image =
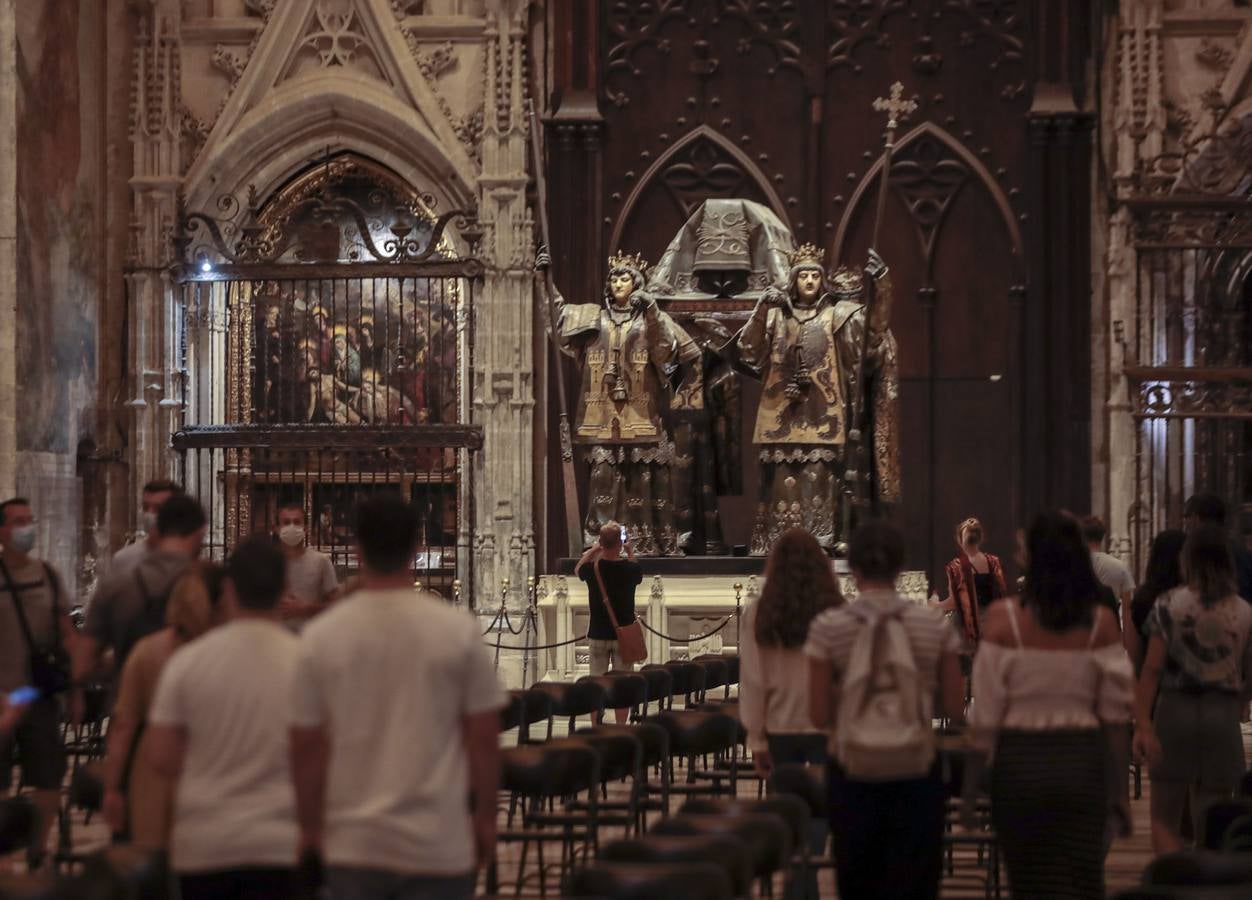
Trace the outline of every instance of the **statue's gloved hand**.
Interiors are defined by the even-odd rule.
[[[771,285],[762,292],[761,300],[768,306],[785,306],[787,303],[787,296],[783,291],[776,286]]]
[[[630,304],[633,310],[637,312],[644,312],[656,305],[655,299],[649,292],[642,290],[637,290],[630,296]]]
[[[547,245],[541,243],[537,248],[534,265],[535,271],[545,271],[551,266],[551,257]]]
[[[884,260],[875,249],[869,248],[866,269],[870,276],[877,279],[887,272],[887,266]]]

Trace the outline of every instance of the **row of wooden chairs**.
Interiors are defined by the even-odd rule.
[[[696,707],[707,697],[710,681],[727,696],[732,677],[737,680],[737,660],[718,658],[648,667],[638,672],[614,672],[569,683],[543,682],[511,694],[510,706],[502,713],[502,729],[518,728],[518,744],[503,750],[501,788],[507,803],[507,825],[496,835],[500,844],[521,843],[515,893],[532,877],[537,878],[540,895],[547,896],[549,863],[544,856],[545,845],[560,845],[558,865],[562,874],[599,856],[601,828],[616,827],[629,839],[649,831],[652,816],[668,817],[673,794],[694,797],[732,796],[738,769],[743,734],[732,709]],[[599,722],[606,709],[630,709],[630,724],[614,725]],[[487,890],[494,893],[499,887],[499,864],[493,862],[488,871]],[[569,737],[552,738],[554,719],[568,718]],[[685,764],[685,778],[675,779],[676,761]],[[608,785],[621,783],[626,790],[609,795]],[[591,727],[575,728],[582,717],[591,719]],[[677,696],[692,708],[673,708]],[[532,848],[535,856],[534,873],[527,870]]]

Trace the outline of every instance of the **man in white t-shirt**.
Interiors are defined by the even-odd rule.
[[[282,626],[276,610],[284,589],[284,562],[281,552],[266,538],[252,538],[240,545],[227,562],[223,601],[231,621],[173,653],[160,676],[146,734],[155,768],[177,779],[170,851],[172,866],[179,878],[182,900],[280,900],[295,896],[293,867],[297,857],[297,832],[286,723],[299,648],[298,638]]]
[[[1112,591],[1122,612],[1121,618],[1127,618],[1135,587],[1133,575],[1124,562],[1104,551],[1104,546],[1107,530],[1102,520],[1095,516],[1088,516],[1081,521],[1080,525],[1083,537],[1091,552],[1092,564],[1097,580]]]
[[[303,506],[299,503],[289,503],[278,509],[278,535],[286,562],[286,593],[281,605],[281,611],[285,619],[302,622],[321,611],[334,597],[338,589],[338,578],[333,564],[328,556],[307,546],[307,533]]]
[[[417,513],[397,496],[383,495],[364,502],[357,512],[356,538],[362,566],[359,589],[310,622],[303,632],[291,714],[292,760],[299,814],[301,858],[307,865],[323,858],[332,900],[402,900],[436,898],[454,900],[473,897],[477,869],[494,851],[498,769],[498,713],[505,701],[475,619],[428,593],[414,593],[411,567],[419,536]]]

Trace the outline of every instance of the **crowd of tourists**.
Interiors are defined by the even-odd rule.
[[[429,594],[414,594],[411,568],[421,532],[418,512],[396,496],[370,498],[357,510],[356,537],[361,569],[345,602],[329,559],[306,545],[301,507],[282,507],[277,535],[247,538],[219,565],[199,559],[208,523],[201,505],[170,483],[153,482],[143,490],[145,538],[118,554],[87,606],[83,628],[74,628],[57,573],[34,555],[35,522],[30,503],[17,497],[0,505],[0,688],[0,769],[7,787],[15,769],[40,811],[40,832],[29,846],[27,869],[45,866],[48,831],[55,821],[67,765],[61,720],[82,717],[83,688],[113,671],[102,812],[115,840],[167,850],[183,900],[282,900],[316,880],[337,900],[472,896],[477,868],[494,848],[499,714],[505,698],[475,619]]]
[[[354,529],[361,569],[350,587],[339,586],[331,561],[307,545],[301,506],[282,507],[276,534],[244,539],[220,565],[200,558],[208,522],[199,503],[169,482],[152,482],[143,490],[143,538],[116,555],[76,628],[61,578],[36,555],[35,511],[20,497],[0,503],[0,771],[8,789],[16,772],[39,812],[43,830],[29,846],[27,867],[42,867],[66,774],[62,722],[82,718],[86,684],[110,684],[102,814],[116,840],[167,850],[183,898],[284,898],[315,880],[336,900],[473,896],[478,869],[495,854],[502,689],[476,619],[411,584],[421,522],[400,497],[378,496],[360,505]],[[1103,523],[1062,512],[1043,513],[1018,534],[1012,559],[1022,576],[1012,586],[976,518],[957,526],[957,554],[928,604],[908,601],[895,588],[906,559],[903,535],[884,520],[862,523],[851,536],[847,561],[857,598],[847,603],[826,551],[801,528],[783,533],[767,561],[762,593],[741,615],[739,712],[754,767],[763,778],[787,763],[821,767],[829,795],[830,822],[817,824],[816,846],[831,840],[841,897],[936,897],[939,889],[947,797],[939,751],[959,746],[963,772],[962,819],[972,828],[987,800],[1014,896],[1101,897],[1110,843],[1131,831],[1128,772],[1133,757],[1150,772],[1152,847],[1163,854],[1204,838],[1205,810],[1235,792],[1246,770],[1240,725],[1252,695],[1252,560],[1226,529],[1221,500],[1199,495],[1187,503],[1185,528],[1155,537],[1142,581],[1106,549]],[[592,674],[631,668],[621,631],[635,622],[634,593],[643,573],[622,531],[613,523],[576,564],[588,591]]]
[[[904,602],[893,586],[903,564],[903,540],[891,526],[870,523],[854,533],[848,560],[859,597],[847,604],[819,543],[799,528],[781,536],[768,562],[763,592],[742,618],[740,710],[756,766],[764,774],[785,761],[826,765],[834,854],[840,897],[937,897],[941,873],[945,799],[931,717],[951,726],[964,723],[962,821],[975,826],[980,798],[989,797],[991,822],[1003,853],[1011,894],[1023,897],[1103,897],[1105,859],[1114,838],[1130,834],[1129,770],[1132,757],[1147,767],[1151,784],[1151,843],[1162,854],[1205,843],[1206,810],[1237,793],[1246,768],[1241,729],[1252,693],[1252,559],[1225,527],[1225,505],[1216,496],[1196,495],[1185,506],[1185,530],[1166,530],[1155,538],[1142,583],[1137,586],[1128,566],[1104,550],[1105,528],[1099,520],[1056,511],[1039,516],[1017,536],[1014,560],[1023,575],[1010,590],[999,558],[985,551],[982,523],[969,518],[957,528],[958,555],[945,567],[947,596],[925,605]]]

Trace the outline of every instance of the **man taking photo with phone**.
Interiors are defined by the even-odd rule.
[[[619,658],[616,626],[627,626],[635,621],[635,592],[643,577],[642,568],[637,562],[625,528],[616,522],[609,522],[600,529],[598,542],[586,551],[575,566],[575,575],[588,585],[590,622],[588,631],[591,675],[603,675],[612,668],[619,670],[633,669],[633,663],[623,663]],[[618,723],[626,723],[628,709],[616,709],[613,713]],[[607,604],[601,589],[601,579],[608,596]],[[621,558],[624,549],[627,558]],[[612,615],[607,607],[612,605]]]

